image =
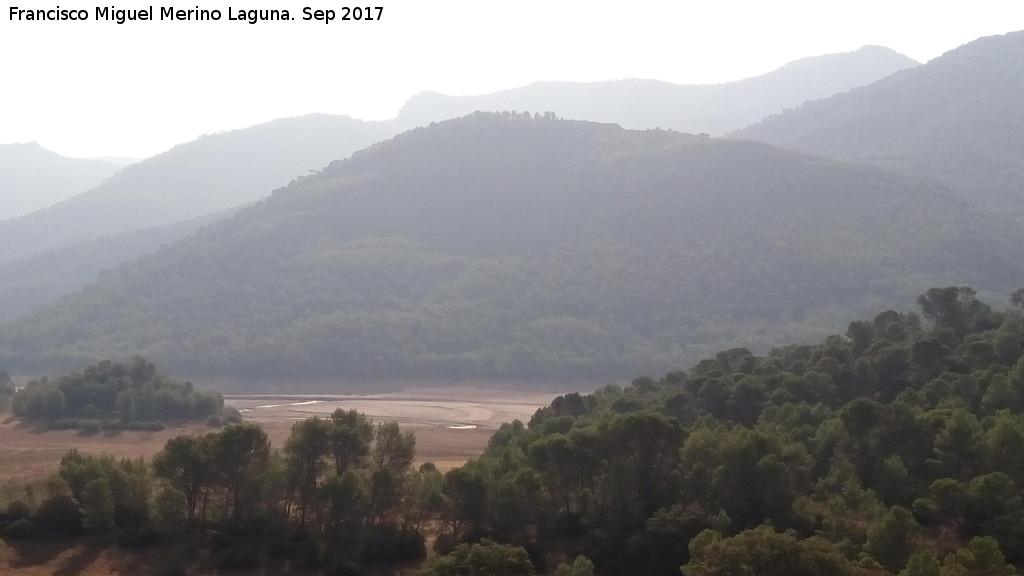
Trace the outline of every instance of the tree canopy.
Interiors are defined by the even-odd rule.
[[[30,381],[13,396],[12,406],[15,414],[27,420],[61,420],[73,427],[78,419],[89,421],[118,421],[123,423],[154,421],[165,419],[182,420],[200,420],[220,413],[223,408],[223,397],[217,392],[196,390],[191,382],[180,382],[158,372],[153,364],[140,356],[135,356],[128,362],[102,361],[79,372],[73,372],[53,380],[45,378]]]
[[[415,436],[391,422],[375,423],[361,413],[339,409],[329,417],[297,420],[283,446],[275,449],[257,426],[239,423],[204,435],[173,438],[151,463],[69,452],[42,503],[12,502],[0,517],[0,534],[25,538],[55,529],[71,534],[182,530],[190,526],[222,529],[217,556],[220,567],[254,567],[282,555],[295,564],[344,574],[381,560],[422,560],[430,530],[437,554],[422,566],[422,574],[512,574],[694,576],[745,574],[884,576],[1015,574],[1024,563],[1024,318],[1017,308],[999,311],[981,302],[968,287],[941,287],[922,294],[920,313],[885,310],[815,344],[782,346],[762,356],[734,347],[658,378],[637,377],[626,385],[609,384],[589,394],[568,393],[537,410],[529,422],[504,423],[493,435],[482,455],[443,473],[430,463],[414,468]]]

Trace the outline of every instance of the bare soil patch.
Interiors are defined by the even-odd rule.
[[[105,432],[90,435],[74,430],[54,431],[22,423],[8,416],[0,426],[0,483],[12,482],[25,484],[46,476],[57,469],[61,457],[72,448],[88,453],[109,453],[119,458],[124,457],[135,458],[142,456],[148,458],[163,448],[168,439],[184,434],[203,433],[213,430],[201,424],[169,426],[164,430],[156,432],[135,432],[131,431]]]
[[[417,438],[417,462],[433,461],[442,471],[453,468],[480,454],[494,431],[503,423],[518,419],[526,422],[538,408],[549,404],[556,393],[459,387],[411,389],[392,393],[335,395],[242,395],[226,397],[226,404],[238,408],[246,420],[263,426],[275,447],[282,447],[295,421],[314,416],[327,417],[337,408],[359,410],[375,421],[396,421],[405,429],[413,431]],[[140,432],[126,431],[86,435],[74,430],[50,431],[21,423],[9,415],[0,424],[0,486],[22,486],[41,480],[57,469],[61,457],[72,448],[89,453],[105,452],[118,457],[150,457],[163,448],[168,439],[185,434],[205,433],[214,430],[201,424],[175,425],[158,432]],[[0,493],[0,505],[6,505],[9,495]]]
[[[376,422],[397,421],[400,426],[415,433],[417,440],[417,462],[433,462],[442,470],[453,468],[482,452],[491,436],[502,424],[517,419],[526,422],[538,408],[548,405],[557,394],[550,392],[495,390],[467,387],[410,389],[399,392],[375,394],[261,395],[226,395],[225,403],[239,409],[246,420],[262,424],[274,446],[282,446],[295,421],[315,416],[327,417],[337,409],[360,411]]]
[[[397,421],[402,428],[413,431],[417,439],[417,463],[433,461],[443,472],[481,454],[493,432],[506,422],[518,419],[526,422],[538,408],[548,405],[557,394],[550,392],[499,390],[469,387],[447,388],[426,387],[391,393],[302,395],[247,395],[227,396],[224,403],[239,409],[246,421],[258,423],[266,430],[274,447],[282,448],[294,422],[314,416],[327,417],[337,408],[359,410],[376,422]],[[25,485],[34,485],[42,498],[42,480],[58,468],[61,457],[72,448],[88,453],[107,453],[119,457],[151,457],[172,438],[184,434],[206,433],[214,430],[202,424],[175,425],[158,432],[125,431],[87,435],[74,430],[52,431],[23,424],[8,414],[0,424],[0,507],[5,507],[11,498],[20,497]],[[0,575],[9,573],[30,576],[60,574],[80,576],[158,574],[183,557],[183,542],[175,546],[160,545],[145,551],[127,551],[105,542],[59,541],[11,542],[0,548]],[[214,574],[209,562],[195,556],[197,545],[186,556],[190,574]],[[268,570],[236,572],[241,575],[276,573]],[[404,570],[389,570],[387,574],[408,572]]]

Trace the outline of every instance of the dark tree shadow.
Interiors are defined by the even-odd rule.
[[[61,566],[52,572],[53,576],[77,576],[83,572],[101,556],[106,548],[98,546],[84,546],[76,553],[65,561],[61,562]]]
[[[17,569],[48,564],[65,551],[79,544],[76,539],[48,539],[18,540],[6,538],[5,543],[9,550],[13,552],[10,562],[11,567]]]

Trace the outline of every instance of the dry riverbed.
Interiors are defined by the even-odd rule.
[[[417,440],[417,463],[432,461],[442,470],[453,468],[480,454],[492,434],[503,423],[518,419],[525,423],[539,407],[548,405],[557,393],[466,387],[447,388],[415,388],[393,393],[336,395],[332,394],[302,395],[226,395],[225,403],[240,410],[245,419],[263,426],[275,447],[282,447],[295,421],[313,416],[328,417],[337,408],[358,410],[377,422],[397,421],[400,426],[415,433]],[[87,435],[74,431],[48,431],[22,424],[8,414],[0,427],[0,485],[9,489],[37,481],[57,469],[61,457],[72,447],[90,453],[106,452],[119,457],[150,457],[162,448],[168,439],[183,434],[204,433],[213,430],[200,424],[177,425],[158,432],[124,432]],[[0,504],[7,499],[10,495],[0,494]]]
[[[327,417],[338,408],[345,410],[355,409],[375,421],[397,421],[400,426],[417,434],[417,462],[433,461],[441,470],[450,469],[481,453],[491,435],[503,423],[518,419],[526,423],[538,408],[548,405],[557,394],[545,392],[494,390],[467,387],[416,389],[392,393],[337,395],[230,395],[225,397],[225,403],[240,410],[245,420],[262,424],[275,446],[282,446],[295,421],[314,416]]]

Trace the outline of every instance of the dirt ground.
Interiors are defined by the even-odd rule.
[[[225,403],[240,410],[247,421],[259,423],[266,431],[274,446],[283,446],[295,421],[315,416],[327,417],[337,408],[358,410],[376,422],[397,421],[400,426],[415,433],[417,440],[417,463],[432,461],[443,471],[455,467],[480,454],[491,436],[503,423],[518,419],[526,423],[538,408],[548,405],[557,394],[549,392],[491,390],[465,387],[408,390],[394,393],[347,395],[248,395],[226,396]]]
[[[455,467],[480,454],[493,432],[503,423],[518,419],[526,422],[539,407],[548,405],[557,394],[550,392],[494,390],[466,387],[451,388],[412,389],[394,393],[345,395],[248,395],[226,396],[225,403],[240,410],[247,421],[259,423],[267,432],[274,447],[282,448],[295,421],[314,416],[326,417],[337,408],[358,410],[377,422],[396,421],[405,429],[413,431],[417,439],[417,464],[431,460],[443,471]],[[201,424],[177,425],[158,432],[123,432],[86,435],[76,431],[49,431],[23,424],[9,416],[0,423],[0,506],[9,501],[11,491],[44,478],[56,469],[63,454],[72,448],[91,453],[105,452],[118,457],[150,457],[164,447],[167,440],[178,435],[209,432],[213,430]]]
[[[245,419],[263,426],[275,447],[282,447],[295,421],[314,416],[326,417],[337,408],[358,410],[377,422],[397,421],[402,428],[414,432],[417,439],[417,464],[431,460],[442,470],[451,469],[480,454],[494,431],[503,423],[518,419],[526,422],[539,407],[548,405],[557,394],[550,392],[530,392],[462,387],[458,388],[416,388],[394,393],[337,395],[241,395],[225,397],[225,404],[239,409]],[[124,432],[87,435],[74,431],[50,431],[22,424],[9,415],[0,425],[0,506],[23,494],[27,484],[41,491],[43,479],[57,469],[61,457],[71,448],[90,453],[104,452],[119,457],[150,457],[163,448],[168,439],[184,434],[205,433],[213,429],[200,424],[177,425],[158,432]],[[26,542],[0,543],[0,573],[33,576],[56,574],[84,576],[143,574],[158,574],[166,570],[180,552],[176,547],[159,547],[142,552],[125,551],[108,542]],[[242,575],[267,573],[242,571]]]

